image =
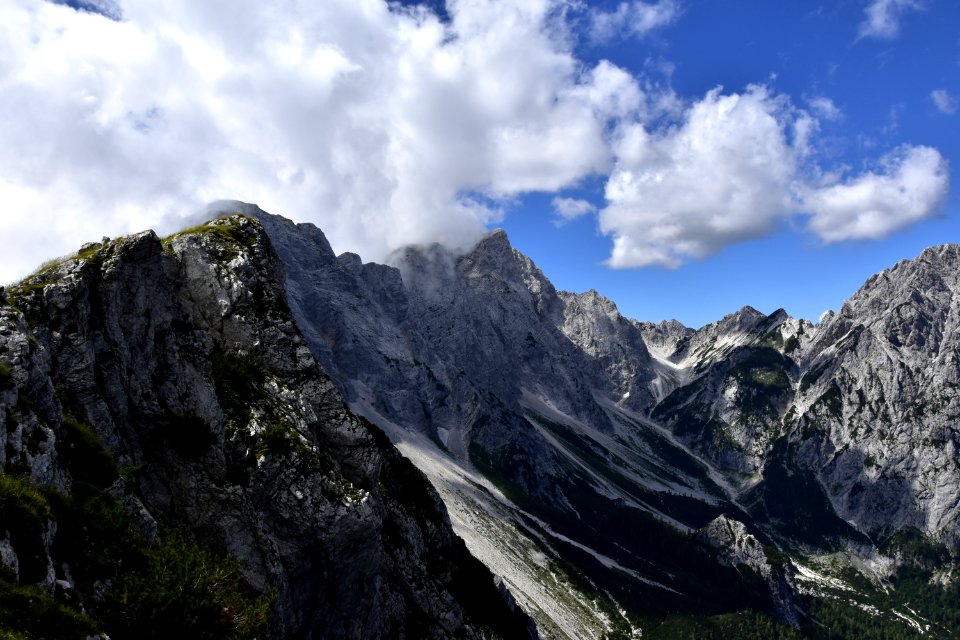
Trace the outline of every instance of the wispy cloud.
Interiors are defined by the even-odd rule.
[[[608,12],[596,9],[590,11],[591,26],[590,34],[595,41],[604,42],[619,37],[642,37],[659,28],[669,25],[678,19],[681,13],[679,0],[658,0],[654,2],[646,2],[642,0],[632,0],[628,2],[621,2],[615,10]]]
[[[946,89],[938,89],[931,92],[930,97],[937,109],[942,113],[948,115],[954,114],[957,110],[958,105],[957,100]]]
[[[555,211],[557,216],[554,221],[554,225],[561,226],[573,220],[589,214],[593,213],[597,210],[595,205],[585,200],[565,197],[555,197],[552,202]]]
[[[894,39],[899,35],[903,16],[910,12],[924,9],[924,4],[919,0],[871,0],[865,10],[865,19],[859,24],[858,37],[863,38]]]
[[[835,121],[841,119],[843,115],[842,111],[830,98],[823,96],[818,96],[809,100],[809,105],[812,111],[819,117],[824,120]]]

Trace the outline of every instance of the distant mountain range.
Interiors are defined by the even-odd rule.
[[[150,232],[86,246],[9,288],[0,305],[0,467],[0,562],[0,627],[23,637],[54,637],[44,626],[56,611],[67,637],[106,631],[113,638],[181,633],[202,637],[381,638],[943,638],[960,636],[960,331],[960,246],[937,246],[872,278],[838,311],[816,324],[747,308],[695,331],[673,321],[655,324],[624,318],[602,294],[558,292],[531,260],[511,247],[505,232],[495,230],[462,255],[437,245],[405,248],[382,265],[334,253],[321,231],[234,201],[216,205],[212,222],[161,239]],[[232,575],[196,598],[158,567]],[[34,601],[25,615],[9,603]],[[80,549],[103,549],[92,563]]]

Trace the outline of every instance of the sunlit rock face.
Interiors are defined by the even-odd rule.
[[[825,319],[811,334],[799,357],[802,369],[795,400],[796,409],[786,426],[799,463],[815,471],[839,515],[868,533],[880,535],[913,526],[956,548],[960,543],[960,422],[960,246],[944,245],[927,249],[916,260],[904,261],[872,277],[838,312]]]
[[[70,494],[78,483],[68,450],[74,422],[90,425],[114,464],[101,489],[115,494],[145,540],[162,540],[168,527],[243,560],[242,575],[256,593],[276,593],[267,634],[278,637],[531,637],[530,614],[545,638],[635,636],[664,615],[697,616],[756,610],[799,628],[810,622],[804,608],[821,574],[803,564],[819,554],[840,554],[895,571],[914,535],[958,549],[957,357],[957,247],[936,247],[873,278],[838,312],[815,324],[747,307],[696,331],[671,320],[653,324],[626,318],[601,294],[560,292],[499,230],[461,253],[437,245],[402,248],[385,264],[364,263],[357,254],[335,254],[321,231],[233,201],[216,205],[227,216],[162,240],[150,232],[90,245],[10,288],[0,306],[0,432],[6,443],[0,458],[6,472]],[[62,567],[55,524],[45,528],[33,556],[18,548],[16,536],[0,538],[0,560],[16,575],[53,592],[74,580]],[[949,557],[938,553],[937,576],[949,576]]]
[[[470,515],[483,507],[502,522],[504,509],[519,522],[533,515],[552,527],[545,535],[569,537],[599,556],[623,559],[617,564],[664,587],[675,588],[662,557],[639,566],[622,551],[650,560],[651,550],[638,548],[637,538],[599,527],[615,514],[644,512],[680,531],[700,529],[722,513],[747,523],[784,548],[841,549],[867,545],[897,530],[913,527],[955,546],[957,526],[956,433],[951,426],[956,371],[953,326],[954,247],[937,248],[874,279],[838,313],[815,325],[778,310],[768,316],[748,307],[695,331],[671,320],[656,324],[623,318],[613,303],[594,291],[579,294],[557,291],[530,260],[510,247],[506,234],[496,230],[467,252],[453,253],[438,245],[400,250],[387,265],[365,264],[353,254],[335,256],[317,229],[258,212],[283,261],[293,314],[313,350],[355,408],[387,430],[396,443],[430,475],[454,516],[455,525],[488,564],[504,565],[502,550],[486,548]],[[503,492],[496,501],[462,487],[480,479]],[[528,565],[511,574],[510,566],[501,570],[516,588],[532,576]],[[855,349],[856,326],[869,327],[870,341]],[[889,416],[890,429],[877,424],[880,413]],[[889,282],[890,290],[877,291],[879,281]]]

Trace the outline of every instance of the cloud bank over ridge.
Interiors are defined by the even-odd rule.
[[[737,93],[716,89],[691,100],[607,61],[587,63],[575,54],[580,37],[644,37],[683,18],[677,1],[625,2],[603,15],[567,0],[453,0],[447,4],[448,21],[423,8],[389,5],[382,0],[292,1],[282,6],[245,0],[110,1],[110,17],[47,2],[11,0],[0,6],[0,139],[0,193],[6,209],[0,227],[6,264],[3,280],[21,276],[44,258],[76,248],[82,241],[151,227],[170,232],[207,201],[225,198],[257,202],[267,210],[320,224],[338,250],[355,250],[368,259],[381,259],[400,245],[437,241],[462,247],[508,212],[512,200],[528,192],[557,193],[560,216],[598,215],[599,228],[613,239],[610,266],[674,266],[715,253],[727,245],[762,236],[793,216],[809,216],[808,230],[828,242],[883,235],[932,214],[950,188],[946,162],[934,148],[905,146],[861,174],[826,173],[815,166],[816,132],[829,100],[809,113],[766,86],[756,85]],[[605,200],[597,208],[559,195],[591,176],[606,179]]]

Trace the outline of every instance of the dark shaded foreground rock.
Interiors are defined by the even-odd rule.
[[[529,619],[500,592],[491,574],[453,533],[443,505],[423,475],[394,449],[380,430],[348,411],[331,381],[318,366],[290,316],[283,287],[284,273],[258,221],[233,215],[162,240],[150,232],[86,247],[80,254],[47,267],[8,290],[0,312],[0,457],[5,479],[41,487],[50,495],[74,496],[85,486],[116,497],[146,541],[178,535],[191,543],[240,559],[245,588],[273,599],[264,634],[272,638],[524,638],[537,635]],[[97,623],[109,618],[102,606],[117,578],[90,580],[65,561],[55,519],[44,511],[45,530],[0,540],[0,558],[17,585],[35,584],[51,596],[68,589],[67,603]],[[107,453],[95,483],[83,477],[96,461],[71,461],[71,425],[92,426],[90,452],[102,441]]]

